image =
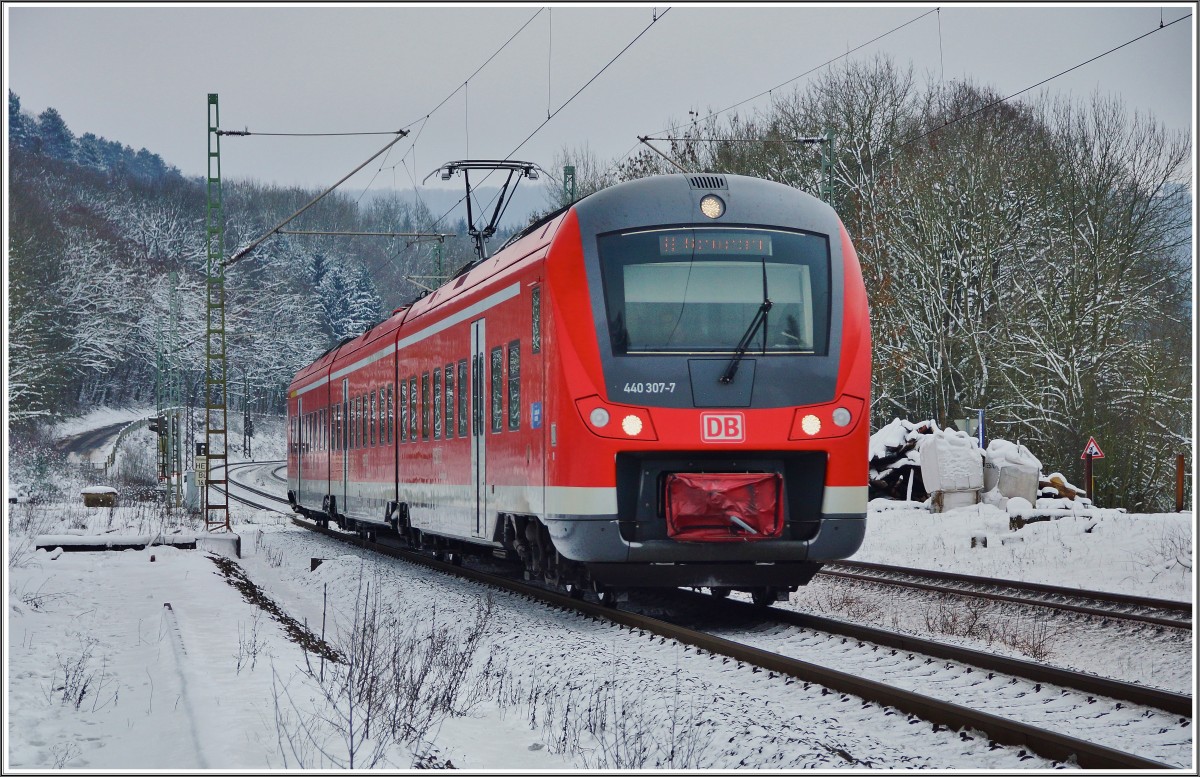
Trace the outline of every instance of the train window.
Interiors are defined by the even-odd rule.
[[[455,383],[454,365],[451,364],[444,367],[445,381],[445,439],[451,439],[454,435]]]
[[[428,441],[430,437],[429,411],[430,407],[430,374],[427,372],[422,374],[421,381],[421,437],[423,441]]]
[[[491,378],[491,431],[496,434],[502,430],[504,417],[503,410],[503,398],[504,394],[503,381],[504,351],[503,347],[495,347],[490,354]]]
[[[438,369],[434,369],[432,375],[433,401],[432,405],[433,439],[441,439],[442,427],[442,403],[441,380],[441,371]]]
[[[403,443],[408,441],[408,429],[409,409],[407,385],[407,380],[401,380],[398,387],[398,401],[399,441]]]
[[[516,340],[508,344],[508,430],[519,430],[521,413],[520,392],[520,341]]]
[[[540,353],[541,347],[541,287],[537,286],[532,289],[531,338],[531,350],[533,354]]]
[[[377,424],[377,390],[373,389],[368,393],[368,416],[367,420],[368,434],[368,446],[376,446]]]
[[[830,300],[829,242],[827,236],[781,230],[710,228],[706,229],[667,229],[601,236],[598,241],[610,335],[614,353],[671,352],[734,352],[743,337],[748,336],[750,353],[827,353]],[[759,315],[767,299],[772,303],[763,321]]]
[[[458,398],[458,435],[461,437],[466,437],[468,433],[468,408],[469,392],[468,383],[467,360],[464,359],[459,361],[457,366],[459,391]]]
[[[395,386],[391,383],[388,383],[386,389],[387,400],[386,417],[386,422],[387,438],[386,442],[389,446],[394,443],[393,434],[395,423],[395,412],[393,391]]]
[[[410,404],[409,417],[410,424],[409,429],[409,440],[416,443],[418,439],[418,386],[416,377],[414,376],[409,378],[409,400]]]
[[[362,446],[362,421],[363,417],[362,406],[362,397],[359,396],[354,398],[354,415],[352,448],[357,449]]]

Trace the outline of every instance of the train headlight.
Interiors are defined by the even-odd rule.
[[[835,424],[840,427],[844,427],[850,424],[852,417],[851,412],[847,409],[843,407],[837,407],[832,414],[832,419]]]
[[[702,198],[700,205],[701,212],[707,217],[711,219],[716,219],[723,215],[725,211],[725,205],[721,198],[713,194],[709,194]]]
[[[624,432],[631,437],[639,435],[643,428],[643,424],[640,418],[632,414],[624,417],[621,424]]]
[[[815,435],[819,433],[821,428],[821,420],[815,415],[810,414],[804,416],[802,420],[802,430],[809,435]]]
[[[594,427],[601,428],[607,425],[610,419],[609,413],[603,408],[598,407],[591,411],[589,419]]]

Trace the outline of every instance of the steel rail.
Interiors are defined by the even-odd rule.
[[[829,633],[940,659],[951,660],[982,669],[1107,697],[1190,717],[1192,713],[1192,695],[1146,687],[1128,682],[983,651],[805,613],[778,608],[769,608],[763,612],[779,622],[816,631]],[[750,611],[755,606],[747,602],[730,599],[717,601],[716,605],[742,612]],[[712,599],[707,594],[680,590],[685,596]]]
[[[223,466],[226,471],[226,482],[227,488],[223,489],[219,486],[213,486],[228,498],[254,508],[283,512],[274,506],[259,504],[244,497],[233,494],[228,487],[233,485],[257,495],[285,504],[289,504],[287,499],[243,483],[233,480],[229,476],[233,470],[253,466],[276,463],[277,459],[260,462],[256,461],[246,462],[237,462]]]
[[[1192,695],[1151,688],[1128,682],[983,651],[810,614],[777,608],[760,611],[781,623],[874,643],[897,650],[904,650],[940,659],[956,661],[987,671],[994,671],[1037,682],[1047,683],[1138,705],[1153,707],[1174,714],[1188,716],[1192,715]],[[702,598],[706,603],[747,611],[753,605],[735,600],[719,600],[715,602],[707,595],[680,589],[679,595]]]
[[[438,560],[382,542],[368,542],[355,535],[319,527],[314,523],[293,515],[292,521],[297,525],[340,541],[508,591],[564,609],[673,640],[837,691],[854,695],[883,706],[888,706],[954,730],[973,727],[998,744],[1024,747],[1045,758],[1065,762],[1072,758],[1083,768],[1118,769],[1172,769],[1169,765],[1125,752],[890,686],[882,683],[755,648],[716,636],[699,632],[648,616],[607,607],[529,585],[523,582]]]
[[[878,574],[864,574],[832,570],[823,568],[818,574],[845,579],[990,600],[1073,612],[1090,616],[1132,621],[1192,631],[1191,621],[1140,614],[1019,596],[885,577]],[[928,577],[972,585],[984,585],[996,588],[1013,588],[1045,593],[1049,592],[1012,584],[1012,581],[938,573]],[[1093,597],[1096,592],[1068,589],[1061,589],[1052,593],[1077,599]],[[897,567],[885,568],[874,571],[920,577],[926,574],[922,570],[913,570]],[[1148,604],[1134,604],[1123,600],[1099,599],[1110,603],[1132,606],[1152,607]],[[849,566],[851,562],[836,562],[833,566]],[[1147,600],[1153,602],[1161,601],[1173,605],[1180,603],[1163,600]],[[1172,607],[1170,611],[1179,611]]]
[[[1047,594],[1086,598],[1131,606],[1141,606],[1180,612],[1191,613],[1193,605],[1188,602],[1072,588],[1038,583],[960,574],[934,570],[927,570],[851,560],[831,562],[830,566],[840,566],[880,572],[918,575],[936,579],[983,585],[991,585]]]

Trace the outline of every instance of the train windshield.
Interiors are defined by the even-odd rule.
[[[827,353],[829,302],[829,246],[826,236],[789,231],[754,229],[685,229],[652,230],[599,236],[598,244],[613,353],[710,352],[734,352],[744,336],[750,336],[747,353]],[[755,318],[766,307],[765,321],[755,323]]]

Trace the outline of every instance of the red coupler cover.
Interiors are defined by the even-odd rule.
[[[783,524],[781,477],[775,473],[675,473],[666,478],[666,511],[668,534],[674,540],[707,542],[753,541],[778,537],[782,534]]]

